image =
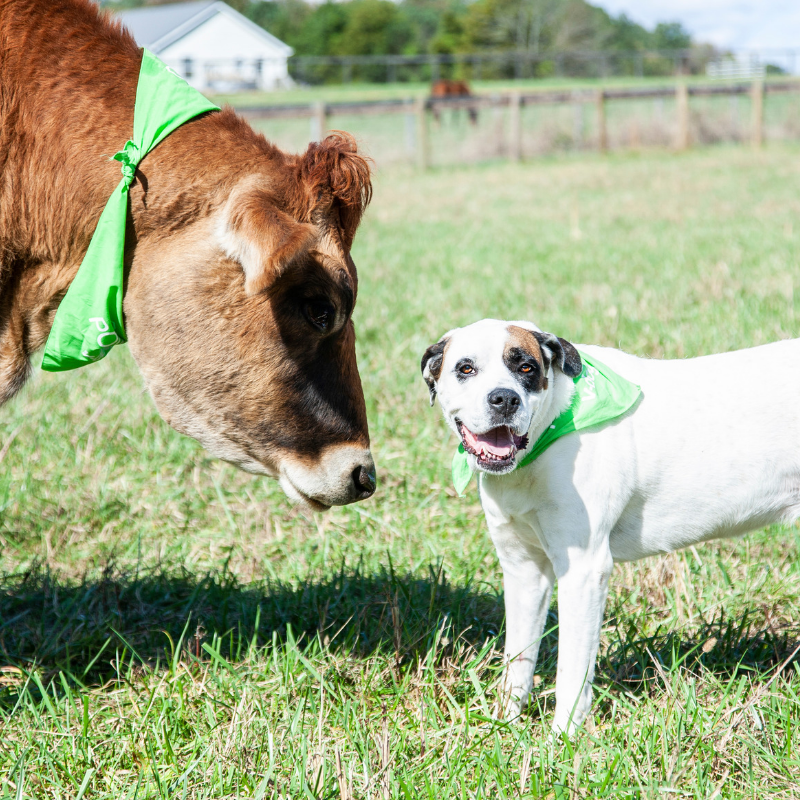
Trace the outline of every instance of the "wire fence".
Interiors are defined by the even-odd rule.
[[[795,74],[800,66],[800,49],[719,53],[708,45],[689,49],[623,52],[617,51],[564,51],[540,54],[525,51],[490,53],[419,55],[329,56],[294,56],[290,58],[168,59],[169,66],[202,91],[268,90],[304,86],[358,83],[426,83],[446,79],[477,81],[500,80],[524,80],[554,78],[602,80],[617,77],[668,77],[705,76],[722,80],[760,78],[773,74]]]
[[[658,77],[700,75],[725,78],[756,78],[772,73],[794,73],[800,64],[800,49],[719,53],[711,47],[701,46],[689,49],[634,51],[629,52],[577,50],[546,53],[534,53],[527,51],[464,54],[294,57],[290,60],[289,73],[297,83],[308,85],[332,83],[369,82],[373,83],[428,82],[444,79],[488,80],[499,79],[571,78],[604,79],[615,77]]]

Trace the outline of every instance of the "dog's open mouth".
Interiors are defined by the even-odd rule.
[[[480,468],[492,471],[498,471],[513,464],[516,453],[528,447],[528,436],[517,436],[509,426],[499,426],[481,434],[475,434],[458,420],[457,425],[465,450],[476,457]]]

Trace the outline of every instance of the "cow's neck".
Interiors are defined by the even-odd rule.
[[[0,201],[0,404],[14,395],[29,376],[29,356],[45,344],[57,308],[79,268],[104,205],[121,178],[119,164],[109,158],[131,138],[141,52],[130,37],[107,23],[98,23],[96,9],[88,2],[26,4],[0,0]],[[126,259],[129,263],[136,245],[212,212],[231,183],[244,172],[281,155],[231,112],[220,112],[190,122],[171,134],[141,162],[131,193],[131,218],[126,239]]]

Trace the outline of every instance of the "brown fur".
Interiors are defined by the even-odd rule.
[[[518,373],[518,377],[528,391],[540,391],[547,388],[548,382],[546,374],[551,362],[545,356],[534,332],[514,325],[508,325],[508,338],[504,347],[503,358],[509,369],[516,373],[519,363],[523,361],[535,361],[539,366],[538,372],[527,375]]]
[[[421,364],[421,370],[425,381],[429,389],[431,406],[433,405],[436,395],[436,383],[439,379],[444,360],[445,354],[450,342],[449,337],[445,337],[434,344],[428,347],[422,357]]]
[[[471,96],[470,87],[466,81],[443,79],[434,82],[431,87],[431,97],[464,97]]]
[[[544,361],[540,345],[533,331],[528,330],[514,325],[509,325],[507,330],[509,335],[504,350],[504,354],[514,347],[518,348],[528,353],[538,362],[543,365]]]
[[[335,133],[298,156],[283,153],[228,108],[185,123],[142,160],[133,183],[126,243],[127,284],[124,305],[130,348],[164,417],[226,459],[257,462],[273,473],[283,455],[308,457],[343,442],[368,445],[366,415],[355,360],[354,335],[350,317],[358,278],[348,250],[371,194],[369,166],[348,134]],[[0,0],[0,403],[10,398],[25,383],[31,353],[43,346],[56,311],[84,255],[101,212],[121,176],[118,163],[109,159],[130,138],[141,53],[130,35],[87,0]],[[234,198],[229,221],[263,265],[245,282],[242,266],[226,256],[217,238],[225,207]],[[329,297],[337,309],[337,329],[323,336],[312,330],[301,315],[304,296]]]

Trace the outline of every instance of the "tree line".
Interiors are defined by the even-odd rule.
[[[582,0],[371,0],[313,3],[302,0],[276,0],[256,2],[249,0],[227,0],[228,4],[294,48],[297,56],[418,55],[516,51],[538,56],[558,51],[599,50],[626,52],[687,49],[693,45],[690,34],[677,22],[658,23],[651,31],[623,15],[615,16]],[[106,3],[110,9],[155,4],[150,0],[120,0]]]

